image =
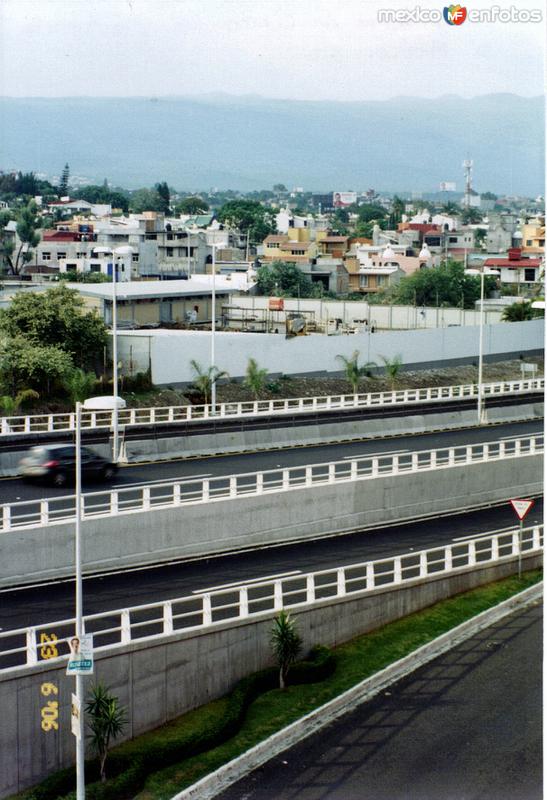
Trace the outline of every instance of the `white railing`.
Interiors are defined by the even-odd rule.
[[[505,529],[457,543],[377,560],[273,579],[258,580],[243,584],[170,600],[90,615],[84,618],[84,631],[94,635],[94,651],[101,652],[135,641],[157,640],[182,631],[196,631],[229,621],[246,620],[253,616],[274,614],[283,608],[308,608],[319,602],[372,591],[379,588],[401,585],[416,580],[424,581],[439,574],[453,573],[473,567],[480,567],[504,560],[541,552],[543,545],[543,525],[526,527],[520,537],[518,529]],[[9,631],[0,632],[0,672],[36,665],[47,660],[50,665],[63,661],[68,653],[68,640],[74,635],[75,619],[66,619],[42,625]]]
[[[466,445],[405,453],[363,457],[354,459],[214,477],[179,480],[157,484],[83,494],[82,500],[82,519],[94,519],[150,511],[168,507],[180,507],[277,492],[285,492],[322,485],[428,471],[482,462],[535,455],[543,452],[543,435],[516,439]],[[75,498],[71,495],[38,500],[22,501],[0,506],[0,532],[48,526],[56,524],[73,522],[75,511]]]
[[[222,403],[214,405],[179,406],[123,409],[119,411],[119,425],[123,427],[170,424],[176,423],[236,417],[277,416],[347,410],[358,408],[381,407],[442,403],[448,400],[457,401],[477,397],[477,386],[473,384],[400,390],[362,394],[332,395],[326,396]],[[75,418],[72,412],[44,415],[24,415],[0,418],[0,436],[22,435],[26,434],[71,431],[75,430]],[[537,393],[544,390],[544,378],[483,384],[484,397]],[[113,427],[112,411],[83,411],[82,416],[82,428],[87,429],[109,429]]]

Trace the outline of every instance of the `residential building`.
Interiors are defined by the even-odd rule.
[[[398,282],[401,278],[412,274],[420,269],[433,266],[434,260],[430,251],[424,246],[420,252],[419,256],[409,255],[406,248],[401,245],[365,245],[356,245],[354,256],[348,256],[345,261],[349,279],[349,291],[364,294],[372,294],[387,288],[390,284]]]
[[[539,216],[528,220],[523,224],[521,229],[522,237],[522,250],[524,254],[534,254],[539,255],[543,254],[545,246],[545,218]]]
[[[536,285],[540,284],[542,280],[542,258],[525,257],[522,248],[510,248],[505,258],[487,258],[484,262],[484,266],[488,268],[495,269],[500,271],[500,283],[516,285],[518,295],[522,289],[529,290]]]

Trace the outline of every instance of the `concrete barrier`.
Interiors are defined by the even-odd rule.
[[[160,641],[134,642],[96,654],[94,679],[105,683],[128,710],[129,723],[124,738],[131,738],[160,725],[193,708],[225,694],[241,677],[273,663],[269,644],[272,613],[268,612],[251,620],[220,622],[206,631],[178,632]],[[55,770],[73,763],[74,739],[70,730],[70,711],[73,680],[65,675],[65,664],[48,667],[46,662],[0,675],[0,706],[2,713],[0,732],[0,798],[5,798],[32,785]],[[306,649],[318,644],[335,647],[353,638],[454,595],[513,574],[516,570],[516,559],[508,559],[487,567],[467,568],[448,575],[431,576],[426,582],[418,580],[398,588],[388,587],[339,599],[319,601],[311,607],[292,610]],[[48,682],[56,687],[59,716],[57,729],[41,730],[41,711],[50,697],[42,694],[41,687]],[[541,555],[523,558],[524,570],[540,566]]]
[[[478,462],[429,471],[361,479],[287,491],[219,500],[197,505],[163,507],[157,506],[150,510],[88,520],[83,525],[83,571],[87,574],[298,541],[369,529],[392,523],[479,507],[506,500],[511,497],[536,495],[542,491],[542,454],[533,454],[515,458]],[[74,573],[74,530],[71,522],[39,528],[13,530],[0,535],[0,588],[66,577]]]

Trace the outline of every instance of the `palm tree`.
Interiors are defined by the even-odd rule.
[[[371,370],[378,366],[373,362],[367,362],[365,365],[359,366],[358,361],[360,352],[356,350],[349,359],[343,355],[337,355],[336,359],[340,361],[343,365],[346,379],[350,384],[353,390],[353,393],[356,394],[358,389],[359,383],[363,376],[372,377],[372,373]]]
[[[290,613],[282,610],[274,620],[274,624],[271,630],[271,646],[279,667],[279,679],[280,689],[285,690],[287,675],[291,665],[295,662],[302,647],[302,640],[298,633],[297,633],[294,620],[290,617]]]
[[[205,370],[196,360],[192,359],[190,363],[194,371],[195,375],[193,382],[197,389],[203,396],[206,404],[208,403],[211,392],[212,386],[220,379],[229,377],[228,372],[219,370],[215,365],[211,366]]]
[[[535,318],[536,314],[532,306],[531,302],[526,301],[522,302],[516,302],[506,307],[503,312],[501,320],[510,322],[525,321]]]
[[[252,392],[255,398],[258,399],[259,394],[263,391],[268,373],[267,368],[260,368],[256,360],[251,357],[248,361],[246,372],[246,376],[244,380],[244,385],[248,387]]]
[[[401,370],[403,362],[401,355],[397,355],[390,359],[386,357],[381,357],[385,367],[386,376],[389,377],[392,390],[394,389],[396,384],[398,375]]]
[[[89,725],[92,744],[98,756],[99,760],[101,782],[106,782],[105,764],[108,752],[110,741],[120,735],[127,722],[126,711],[119,703],[118,698],[112,695],[101,683],[91,688],[91,696],[86,705],[85,711],[90,717]]]
[[[76,368],[68,373],[64,380],[64,386],[68,393],[71,400],[72,406],[78,402],[82,402],[90,396],[93,391],[97,380],[94,373],[86,373],[82,368]]]
[[[29,401],[38,400],[39,398],[39,393],[31,389],[20,390],[15,398],[7,395],[0,397],[0,408],[6,416],[11,416],[15,415],[23,404]]]

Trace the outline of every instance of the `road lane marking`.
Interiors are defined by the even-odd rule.
[[[515,525],[493,531],[488,531],[488,534],[483,533],[471,534],[464,536],[452,538],[451,542],[460,542],[467,541],[479,538],[483,538],[486,536],[490,536],[498,534],[504,534],[516,531],[515,530]]]
[[[257,578],[230,583],[198,590],[193,590],[191,594],[201,594],[219,590],[226,589],[248,585],[264,581],[268,581],[280,578],[293,576],[302,574],[301,569],[288,572],[265,576]]]
[[[361,458],[386,457],[395,455],[399,455],[412,452],[410,449],[403,449],[399,450],[396,450],[379,453],[375,452],[363,454],[359,454],[348,456],[344,456],[342,460],[353,460]]]
[[[204,478],[213,477],[212,473],[205,473],[191,476],[169,477],[160,479],[146,480],[134,483],[114,484],[111,488],[120,489],[126,489],[137,488],[141,486],[145,486],[164,483],[169,484],[176,482],[185,482],[204,479]],[[107,488],[104,493],[109,491]]]

